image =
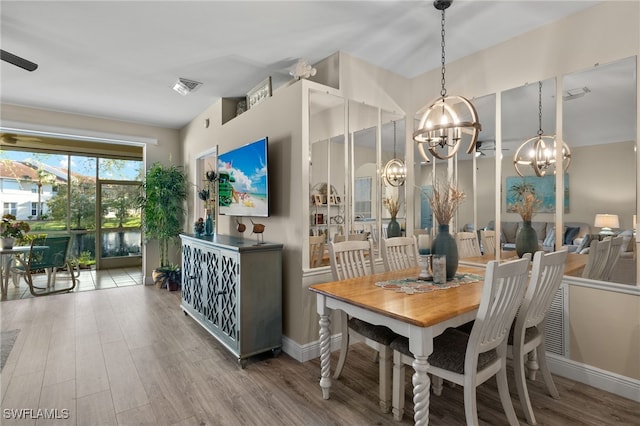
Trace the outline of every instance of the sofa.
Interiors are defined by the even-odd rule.
[[[591,228],[589,224],[584,222],[565,222],[563,229],[563,245],[568,246],[568,252],[580,252],[585,242],[585,237],[591,233]],[[538,237],[540,248],[545,251],[553,251],[555,243],[555,223],[551,222],[537,222],[533,221],[532,225]],[[515,250],[516,235],[522,223],[521,221],[501,221],[501,233],[500,237],[502,250]],[[487,225],[486,229],[495,229],[493,221]]]

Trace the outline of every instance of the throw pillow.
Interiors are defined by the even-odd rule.
[[[636,243],[636,239],[635,237],[631,237],[629,241],[625,251],[628,252],[634,252],[635,250]]]
[[[549,247],[553,247],[554,246],[555,234],[555,229],[551,229],[547,234],[547,235],[543,242],[543,246]]]
[[[592,240],[593,240],[593,236],[591,234],[587,234],[582,240],[580,244],[576,249],[576,253],[582,254],[582,250],[589,248]]]
[[[567,229],[565,233],[563,241],[565,245],[572,245],[574,240],[577,236],[581,228],[577,227],[567,227]]]

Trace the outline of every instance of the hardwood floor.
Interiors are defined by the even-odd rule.
[[[377,425],[412,424],[411,379],[407,377],[406,412],[402,422],[394,422],[392,415],[379,412],[377,398],[377,368],[366,345],[354,344],[341,379],[333,382],[331,400],[323,400],[319,384],[319,359],[301,364],[284,353],[275,358],[266,355],[251,359],[244,371],[228,352],[179,308],[179,293],[140,285],[1,302],[1,330],[21,329],[1,376],[1,425],[133,425]],[[635,402],[556,376],[561,399],[554,400],[546,395],[542,381],[529,384],[539,425],[640,425],[639,407]],[[445,386],[441,397],[431,395],[430,425],[459,425],[464,423],[462,389]],[[494,379],[478,388],[478,411],[482,424],[503,425],[506,421],[499,400]],[[512,399],[521,424],[525,421],[511,380]],[[63,418],[47,420],[39,409]],[[16,413],[26,415],[28,419],[14,420]],[[337,362],[337,351],[331,360]]]

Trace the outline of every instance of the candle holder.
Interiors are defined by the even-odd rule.
[[[420,254],[418,259],[421,270],[418,277],[419,280],[428,281],[432,281],[433,277],[430,270],[431,254],[425,255]]]

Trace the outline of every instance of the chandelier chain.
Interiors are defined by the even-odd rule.
[[[543,135],[542,124],[542,83],[543,82],[539,81],[539,126],[538,135],[541,136]]]
[[[396,121],[393,121],[393,129],[394,135],[393,133],[394,151],[393,158],[396,158]]]
[[[442,66],[441,71],[441,95],[443,98],[446,96],[445,79],[445,9],[442,10],[441,25],[441,50],[442,48],[441,62]]]

